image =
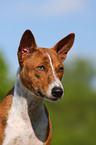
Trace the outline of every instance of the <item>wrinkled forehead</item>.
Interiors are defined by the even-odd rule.
[[[32,55],[31,60],[32,58],[31,63],[35,65],[44,64],[45,63],[46,64],[50,64],[50,60],[51,61],[53,65],[58,65],[62,63],[60,59],[57,55],[57,53],[50,49],[44,48],[39,48],[38,51],[34,52],[36,53]]]
[[[56,52],[50,49],[44,48],[40,48],[41,56],[42,56],[41,61],[43,59],[44,60],[48,60],[50,63],[50,58],[53,64],[54,63],[62,63]]]

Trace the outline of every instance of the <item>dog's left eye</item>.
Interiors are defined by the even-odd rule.
[[[39,69],[37,70],[44,71],[45,71],[45,66],[42,65],[37,67]]]
[[[60,73],[64,71],[64,68],[62,67],[60,67],[59,70]]]

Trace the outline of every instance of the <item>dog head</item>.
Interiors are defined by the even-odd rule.
[[[76,34],[72,33],[67,36],[58,42],[55,46],[50,49],[46,48],[41,48],[37,47],[37,45],[35,41],[35,39],[31,31],[30,30],[26,30],[23,35],[21,39],[20,44],[18,50],[18,58],[20,66],[20,76],[22,84],[28,89],[33,92],[36,96],[44,98],[50,100],[55,101],[59,99],[63,96],[63,91],[64,93],[63,87],[60,81],[62,78],[64,71],[64,67],[62,63],[65,59],[67,55],[68,52],[72,46],[74,41],[75,35]]]

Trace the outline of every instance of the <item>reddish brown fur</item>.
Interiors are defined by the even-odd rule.
[[[30,58],[29,58],[24,62],[24,66],[21,70],[20,74],[21,76],[21,80],[24,86],[25,86],[37,95],[38,95],[38,90],[45,90],[45,92],[47,88],[49,83],[51,83],[52,79],[51,81],[52,75],[50,75],[49,62],[48,56],[46,54],[42,54],[42,52],[38,50],[38,51],[35,52],[34,55],[30,56]],[[39,71],[39,69],[37,67],[39,66],[42,65],[46,66],[46,71]]]
[[[55,74],[57,77],[57,78],[61,80],[64,72],[64,68],[62,64],[62,63],[65,59],[68,51],[69,51],[73,44],[74,40],[74,33],[72,33],[67,36],[58,42],[55,46],[50,49],[44,48],[38,48],[33,35],[31,31],[30,30],[26,30],[23,35],[21,40],[20,43],[18,51],[18,57],[21,68],[20,74],[23,85],[33,92],[37,95],[39,96],[41,94],[37,93],[39,92],[39,89],[41,93],[45,95],[48,88],[48,85],[52,83],[52,81],[54,81],[53,73],[51,68],[50,61],[47,54],[49,54],[51,58],[54,69]],[[38,68],[38,66],[43,66],[45,67],[45,71],[40,71]]]
[[[59,58],[63,61],[65,60],[68,52],[71,48],[74,42],[75,36],[75,34],[73,33],[71,33],[65,37],[58,42],[52,49],[56,51],[58,54]]]
[[[21,78],[21,80],[24,86],[26,87],[37,95],[39,96],[38,90],[39,92],[39,89],[41,93],[45,95],[48,88],[49,84],[51,84],[54,79],[52,70],[50,65],[50,61],[47,54],[49,54],[52,60],[53,65],[55,69],[55,74],[57,77],[57,78],[61,79],[64,72],[65,71],[61,71],[61,73],[59,69],[60,67],[64,68],[64,65],[63,67],[62,62],[55,51],[44,48],[40,48],[34,53],[33,54],[35,55],[32,55],[24,61],[23,67],[22,68],[20,72]],[[42,64],[45,68],[45,71],[42,71],[38,69],[38,66],[41,66]]]
[[[4,139],[5,135],[4,132],[7,124],[8,114],[9,111],[11,107],[12,103],[13,93],[13,89],[12,89],[3,100],[0,105],[0,145],[2,145],[2,143]]]
[[[62,61],[58,56],[58,54],[54,51],[52,50],[54,49],[45,49],[47,48],[44,49],[45,51],[46,52],[50,55],[52,62],[54,68],[55,74],[57,77],[57,78],[61,80],[64,72],[64,67],[62,63]],[[59,70],[62,66],[63,69],[60,73],[60,70]]]

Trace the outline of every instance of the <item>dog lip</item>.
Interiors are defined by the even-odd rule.
[[[50,98],[46,97],[44,98],[51,101],[55,101],[53,102],[57,101],[63,97],[58,98],[54,97]]]
[[[51,101],[56,101],[62,98],[62,97],[57,98],[55,97],[50,97],[52,98],[47,97],[43,94],[42,93],[40,90],[36,93],[38,93],[40,97],[44,98]]]
[[[62,98],[58,98],[54,97],[55,98],[47,98],[52,101],[56,101]]]

